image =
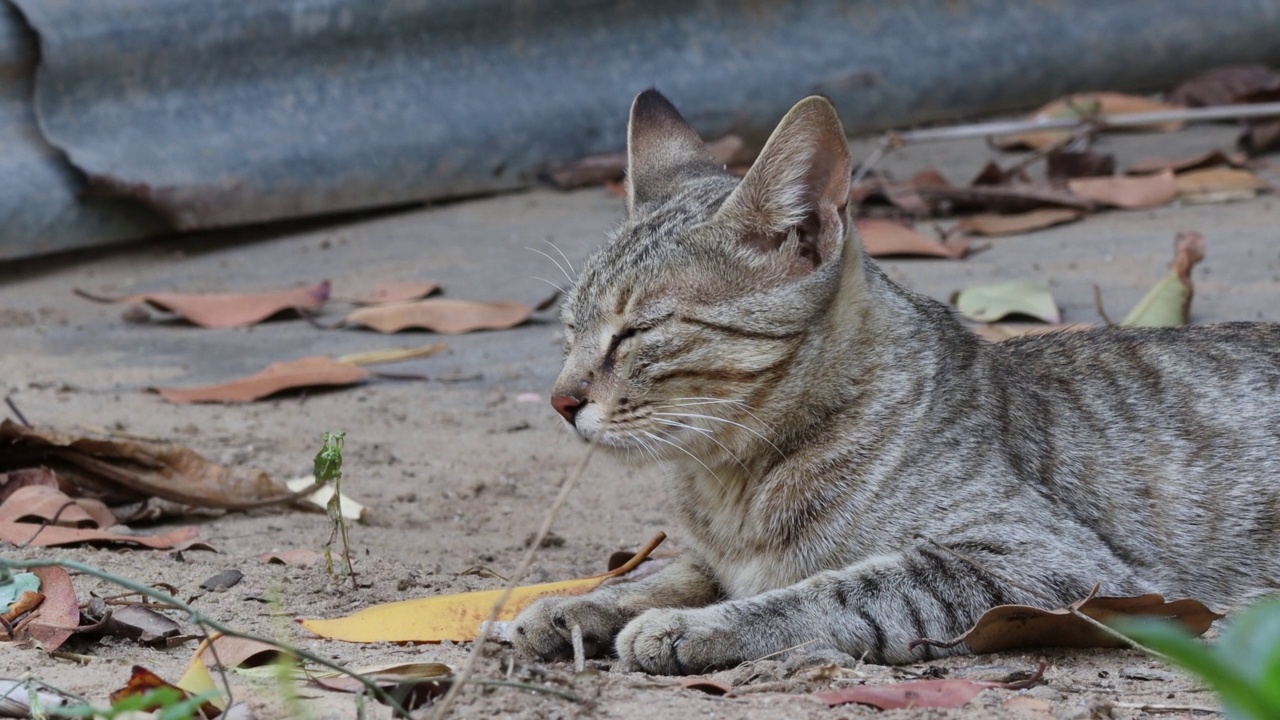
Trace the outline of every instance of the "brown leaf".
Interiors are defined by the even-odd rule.
[[[0,522],[52,523],[66,527],[89,527],[106,528],[115,524],[115,518],[107,507],[99,501],[87,498],[72,499],[58,489],[40,485],[31,485],[14,492],[0,507]]]
[[[1167,95],[1170,102],[1190,107],[1228,105],[1243,102],[1263,102],[1263,96],[1280,92],[1280,73],[1263,64],[1251,64],[1219,67],[1191,77],[1174,87]]]
[[[1177,174],[1176,182],[1181,199],[1190,202],[1210,202],[1250,198],[1256,196],[1258,192],[1269,187],[1264,180],[1248,170],[1232,168],[1209,168]]]
[[[67,572],[59,566],[36,567],[32,571],[41,581],[40,591],[44,598],[34,618],[18,636],[24,635],[37,643],[48,653],[55,652],[76,630],[80,621],[80,613],[74,588]],[[63,528],[49,528],[55,530],[67,530]],[[0,523],[1,527],[11,523]]]
[[[1068,118],[1072,117],[1087,118],[1099,115],[1114,115],[1177,109],[1175,105],[1151,100],[1145,97],[1106,92],[1078,94],[1050,102],[1032,115],[1032,119]],[[1072,130],[1043,130],[1009,135],[994,139],[994,144],[1003,149],[1025,148],[1040,149],[1059,143],[1071,135]],[[1180,130],[1184,123],[1167,122],[1152,125],[1144,129],[1165,132]]]
[[[1116,176],[1101,178],[1079,178],[1068,181],[1068,186],[1072,192],[1078,196],[1097,203],[1114,207],[1129,209],[1149,208],[1166,204],[1178,196],[1178,184],[1172,171],[1164,171],[1153,175],[1131,176]]]
[[[378,305],[413,301],[424,298],[439,291],[440,287],[437,283],[416,281],[387,281],[377,283],[369,295],[353,299],[352,302],[361,305]]]
[[[155,611],[140,605],[125,605],[113,609],[96,633],[130,639],[152,647],[165,647],[165,639],[177,636],[182,629],[177,622]]]
[[[522,303],[511,301],[483,302],[449,299],[428,299],[414,302],[356,309],[346,317],[347,323],[365,326],[382,333],[391,333],[406,329],[425,329],[446,334],[454,334],[486,329],[507,329],[528,321],[533,309]]]
[[[1114,155],[1104,154],[1086,150],[1082,151],[1069,151],[1060,149],[1050,152],[1046,157],[1046,176],[1053,181],[1069,180],[1073,178],[1106,176],[1113,175],[1116,165]]]
[[[1052,610],[1018,605],[1000,605],[985,612],[970,630],[950,641],[919,639],[908,645],[912,649],[923,646],[950,647],[963,643],[976,653],[987,653],[1019,648],[1069,647],[1084,648],[1126,647],[1127,643],[1087,622],[1065,608]],[[1225,616],[1210,610],[1199,601],[1188,599],[1166,602],[1160,594],[1150,594],[1134,597],[1097,597],[1091,593],[1089,597],[1071,604],[1072,608],[1093,619],[1106,624],[1123,617],[1155,617],[1173,620],[1195,635],[1203,634],[1214,621]]]
[[[926,236],[909,227],[893,221],[873,219],[861,219],[856,221],[856,226],[865,251],[873,257],[898,256],[903,255],[928,256],[956,259],[963,257],[967,252],[969,243],[967,239],[962,238],[946,243]]]
[[[399,700],[406,709],[416,709],[444,694],[449,688],[453,678],[450,667],[437,663],[400,663],[375,667],[357,668],[353,671],[370,680]],[[312,682],[326,689],[350,693],[361,693],[366,691],[365,686],[353,677],[331,673],[311,675]]]
[[[0,503],[4,502],[16,491],[21,488],[31,486],[43,486],[57,489],[59,485],[56,474],[48,468],[25,468],[0,474]]]
[[[728,694],[733,689],[728,685],[701,678],[692,678],[681,681],[681,685],[685,688],[714,696],[723,696]]]
[[[280,648],[260,641],[218,634],[209,641],[201,644],[195,654],[208,667],[222,666],[226,668],[253,667],[260,666],[274,661],[283,655]]]
[[[936,189],[951,187],[950,183],[936,169],[927,168],[918,172],[906,182],[890,182],[879,179],[868,180],[851,189],[850,200],[857,205],[868,204],[873,201],[892,205],[910,214],[922,216],[931,214],[935,209],[920,193],[921,189],[929,188]]]
[[[962,218],[954,226],[965,232],[976,235],[995,236],[1020,234],[1078,220],[1086,214],[1083,210],[1069,208],[1042,208],[1024,213],[1006,214],[985,213]]]
[[[1219,165],[1241,166],[1248,160],[1242,153],[1228,153],[1215,149],[1197,155],[1180,158],[1151,157],[1141,159],[1134,163],[1125,171],[1129,174],[1145,174],[1156,173],[1166,170],[1177,172]]]
[[[293,549],[283,551],[264,553],[259,556],[260,560],[267,564],[294,565],[311,565],[323,557],[321,553],[307,549]]]
[[[1016,690],[1029,688],[1039,683],[1046,665],[1042,662],[1034,674],[1024,680],[1012,682],[998,682],[955,679],[912,681],[883,685],[863,685],[816,693],[815,695],[832,707],[850,703],[866,704],[883,710],[907,708],[956,708],[965,705],[985,689],[1001,689]]]
[[[176,313],[194,324],[208,328],[229,328],[253,325],[284,311],[300,309],[306,310],[319,308],[329,299],[330,283],[326,280],[312,286],[288,290],[253,293],[155,293],[137,294],[113,298],[97,296],[76,288],[75,293],[87,299],[107,303],[135,303],[144,302],[154,307]]]
[[[292,500],[295,495],[263,473],[254,471],[233,471],[210,462],[189,448],[175,444],[76,437],[41,428],[28,428],[7,419],[0,421],[0,466],[11,464],[11,459],[24,458],[57,468],[60,477],[86,490],[91,490],[110,504],[114,504],[111,498],[123,498],[122,502],[154,497],[203,508],[246,509]]]
[[[43,602],[45,597],[42,593],[26,590],[19,597],[10,604],[6,612],[0,615],[0,620],[6,625],[0,629],[3,633],[0,638],[6,640],[12,639],[5,628],[11,627],[18,618],[35,609]]]
[[[125,686],[111,693],[109,697],[111,703],[115,704],[126,698],[143,695],[160,688],[170,688],[183,700],[191,698],[192,694],[175,685],[164,680],[153,672],[144,667],[136,665],[132,669],[131,677]],[[209,720],[219,717],[222,711],[211,703],[206,701],[199,707],[199,716]],[[162,705],[144,706],[142,711],[153,712],[162,709]]]
[[[198,534],[198,527],[181,527],[164,534],[150,535],[132,535],[92,529],[69,528],[54,526],[44,526],[32,523],[0,522],[0,539],[19,546],[43,547],[73,545],[84,543],[101,543],[137,545],[154,549],[169,549],[186,541],[194,539]]]
[[[370,372],[356,365],[347,363],[324,355],[274,363],[254,375],[218,384],[191,388],[159,388],[155,390],[167,401],[178,404],[222,402],[220,403],[243,403],[255,401],[285,390],[318,386],[343,386],[358,383],[371,376]]]
[[[1264,120],[1252,120],[1246,123],[1246,129],[1237,140],[1237,146],[1250,156],[1255,156],[1280,146],[1280,120],[1268,119]]]
[[[972,211],[1023,212],[1042,207],[1068,207],[1083,210],[1092,210],[1095,203],[1071,193],[1043,183],[1018,183],[1000,186],[986,186],[931,188],[921,188],[918,192],[930,206],[946,212]]]
[[[1017,182],[1027,183],[1032,182],[1023,169],[1019,169],[1012,173],[1008,172],[999,164],[994,161],[989,161],[970,183],[971,186],[1000,186],[1007,185]]]

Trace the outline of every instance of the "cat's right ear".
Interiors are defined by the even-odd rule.
[[[710,154],[702,140],[671,103],[658,91],[650,89],[641,93],[634,99],[631,109],[628,130],[627,202],[629,212],[633,213],[641,205],[664,200],[671,196],[685,180],[723,171]]]

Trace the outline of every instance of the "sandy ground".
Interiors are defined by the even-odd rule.
[[[330,278],[339,297],[365,292],[379,279],[436,279],[455,298],[540,300],[561,277],[550,261],[524,248],[556,243],[576,265],[622,212],[620,201],[591,188],[576,193],[534,192],[310,225],[193,237],[0,267],[0,377],[5,391],[33,422],[67,430],[108,428],[183,442],[221,463],[262,469],[281,479],[305,474],[324,430],[346,430],[346,491],[371,507],[368,520],[351,528],[361,588],[332,581],[320,566],[268,566],[257,559],[265,551],[321,547],[329,533],[324,515],[299,511],[255,511],[194,520],[215,552],[171,553],[112,549],[31,550],[0,547],[6,557],[70,557],[140,581],[169,583],[204,612],[238,628],[281,637],[350,665],[413,661],[462,662],[466,647],[359,645],[315,639],[288,620],[295,617],[335,617],[375,603],[499,585],[499,580],[466,572],[478,565],[509,574],[562,482],[583,453],[545,402],[560,359],[558,323],[546,316],[513,330],[448,337],[448,353],[386,369],[431,376],[427,383],[379,381],[351,389],[292,396],[244,406],[173,406],[142,390],[151,385],[204,384],[255,371],[271,361],[424,344],[441,339],[426,332],[393,337],[358,331],[322,331],[299,321],[276,321],[248,330],[208,331],[175,322],[124,323],[120,307],[97,305],[72,297],[74,287],[105,294],[170,289],[193,291],[275,288]],[[1187,717],[1189,710],[1143,710],[1140,706],[1213,707],[1213,698],[1189,678],[1131,651],[1033,651],[947,660],[905,667],[800,668],[788,658],[766,659],[712,677],[737,687],[736,697],[713,697],[666,679],[607,672],[607,663],[594,663],[578,677],[567,664],[532,665],[499,647],[481,663],[480,674],[572,689],[582,702],[505,688],[468,690],[454,711],[457,717],[579,718],[852,718],[880,714],[861,705],[829,709],[805,693],[860,682],[884,682],[920,675],[1003,680],[1049,662],[1043,683],[1025,692],[987,691],[961,710],[887,711],[884,718],[1082,718]],[[913,260],[884,263],[894,277],[941,300],[964,285],[999,279],[1047,278],[1070,321],[1096,321],[1092,285],[1100,284],[1111,313],[1121,315],[1165,270],[1177,230],[1198,230],[1207,237],[1208,259],[1197,271],[1193,321],[1280,320],[1280,212],[1266,196],[1239,203],[1109,213],[1033,235],[992,240],[989,249],[963,261]],[[654,468],[627,468],[599,455],[553,528],[562,542],[539,552],[531,582],[599,573],[611,552],[639,546],[660,529],[672,534],[668,549],[679,548],[679,530],[668,519]],[[85,663],[53,658],[34,648],[5,647],[0,654],[0,678],[27,673],[99,700],[124,682],[136,662],[176,680],[194,645],[156,651],[125,641],[72,641],[63,649],[89,657]],[[900,177],[932,164],[961,183],[976,173],[990,153],[980,142],[912,147],[885,162]],[[1185,156],[1230,142],[1230,128],[1210,128],[1163,136],[1132,136],[1106,140],[1122,161],[1145,155]],[[313,718],[355,718],[353,697],[303,688],[303,708]],[[236,678],[237,692],[268,718],[288,715],[277,688]],[[229,567],[243,571],[244,580],[226,592],[203,592],[198,583]],[[114,593],[107,583],[77,577],[79,595]]]

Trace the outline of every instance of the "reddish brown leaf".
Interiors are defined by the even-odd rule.
[[[1176,181],[1180,197],[1187,202],[1210,202],[1250,198],[1269,187],[1264,180],[1248,170],[1232,168],[1207,168],[1178,174]]]
[[[1117,176],[1101,178],[1079,178],[1068,181],[1068,186],[1074,194],[1097,203],[1125,209],[1137,209],[1154,207],[1166,204],[1178,196],[1178,186],[1174,174],[1169,170],[1152,175],[1132,176]]]
[[[1046,155],[1046,174],[1049,179],[1055,181],[1068,180],[1073,178],[1107,176],[1112,175],[1115,170],[1115,156],[1108,154],[1102,154],[1087,150],[1079,151],[1056,150]]]
[[[23,634],[38,643],[48,653],[55,652],[76,630],[80,621],[80,613],[74,588],[67,572],[58,566],[36,568],[31,571],[38,576],[41,582],[40,591],[44,598],[33,620],[25,626]],[[63,528],[50,528],[56,530],[66,530]]]
[[[528,321],[533,309],[522,303],[511,301],[483,302],[449,299],[428,299],[421,301],[357,309],[347,316],[347,323],[365,326],[382,333],[391,333],[407,329],[425,329],[446,334],[454,334],[486,329],[506,329]]]
[[[326,280],[316,285],[288,290],[254,293],[144,293],[113,298],[97,296],[78,289],[74,291],[82,297],[99,302],[112,303],[146,303],[154,307],[175,313],[197,325],[208,328],[231,328],[255,324],[282,312],[293,309],[317,309],[329,299],[330,285]]]
[[[851,202],[860,205],[873,200],[888,203],[914,215],[930,215],[936,209],[920,194],[922,189],[943,189],[951,187],[946,178],[933,168],[927,168],[916,174],[907,182],[885,182],[877,179],[862,183],[852,189],[850,195]]]
[[[38,547],[62,546],[86,543],[103,543],[137,545],[154,549],[168,549],[198,536],[198,527],[181,527],[164,534],[150,535],[131,535],[93,529],[69,528],[54,526],[44,526],[32,523],[0,522],[0,539],[16,545]]]
[[[113,504],[113,497],[123,502],[156,497],[178,503],[205,508],[246,509],[293,500],[295,495],[263,473],[255,471],[233,471],[210,462],[189,448],[174,444],[76,437],[41,428],[27,428],[8,419],[0,421],[0,464],[8,457],[37,457],[41,463],[57,468],[60,479],[91,491]]]
[[[1147,174],[1170,170],[1177,172],[1219,165],[1241,166],[1248,160],[1242,153],[1227,153],[1216,149],[1196,155],[1182,158],[1174,158],[1152,157],[1141,159],[1131,165],[1126,172],[1130,174]]]
[[[267,564],[294,565],[307,565],[315,563],[323,557],[321,553],[306,549],[293,549],[283,551],[264,553],[259,556],[260,560]]]
[[[4,473],[0,473],[0,503],[2,503],[16,491],[21,488],[31,486],[43,486],[57,489],[59,485],[56,474],[48,468],[25,468]]]
[[[944,212],[973,211],[988,211],[1009,213],[1027,211],[1042,207],[1068,207],[1083,210],[1093,210],[1094,202],[1046,184],[1018,182],[1001,186],[988,186],[929,188],[921,188],[918,192],[930,206]]]
[[[863,685],[816,693],[816,696],[832,707],[850,703],[866,704],[883,710],[906,708],[956,708],[965,705],[985,689],[1019,690],[1031,687],[1038,683],[1042,677],[1046,665],[1042,662],[1034,674],[1024,680],[1013,682],[997,682],[954,679],[911,681],[886,685]]]
[[[856,226],[864,248],[867,253],[874,257],[909,255],[941,257],[955,259],[963,257],[967,253],[969,241],[964,238],[945,243],[939,240],[930,238],[908,227],[893,221],[872,219],[856,220]]]
[[[1032,118],[1087,118],[1099,115],[1114,115],[1175,109],[1177,106],[1137,96],[1106,92],[1076,94],[1051,102],[1033,114]],[[996,139],[994,144],[1003,149],[1025,148],[1041,149],[1061,142],[1072,134],[1070,130],[1045,130],[1008,135]],[[1177,131],[1184,125],[1179,122],[1167,122],[1150,126],[1145,129],[1165,132]]]
[[[1078,220],[1086,214],[1083,210],[1070,208],[1042,208],[1025,213],[1011,214],[986,213],[962,218],[956,223],[956,227],[965,232],[976,235],[995,236],[1020,234]]]
[[[87,498],[72,499],[58,489],[40,485],[31,485],[20,489],[0,505],[0,522],[19,522],[52,523],[66,527],[106,528],[115,524],[115,518],[107,507],[99,501]]]
[[[723,696],[729,693],[732,689],[729,685],[700,678],[692,678],[681,681],[681,683],[684,688],[700,692],[714,696]]]
[[[1250,156],[1255,156],[1272,149],[1280,146],[1280,120],[1268,119],[1249,121],[1245,130],[1237,141],[1238,147]]]
[[[1126,647],[1125,642],[1103,631],[1065,608],[1052,610],[1018,605],[1002,605],[990,609],[963,635],[948,641],[920,639],[909,644],[912,649],[923,646],[952,647],[963,643],[976,653],[987,653],[1019,648],[1067,647],[1088,648]],[[1091,593],[1089,597],[1071,604],[1072,608],[1093,619],[1106,624],[1123,617],[1155,617],[1173,620],[1195,635],[1203,634],[1214,621],[1223,617],[1196,600],[1188,599],[1167,602],[1158,593],[1132,597],[1096,597]]]
[[[1265,100],[1268,95],[1280,92],[1280,73],[1263,64],[1250,64],[1219,67],[1191,77],[1174,87],[1168,94],[1170,102],[1191,107],[1226,105],[1244,102],[1257,102]]]
[[[145,695],[149,692],[162,688],[168,688],[174,691],[183,700],[191,698],[192,694],[175,685],[164,680],[153,672],[144,667],[136,665],[132,669],[131,677],[125,686],[111,693],[109,699],[114,704],[126,698]],[[211,720],[220,716],[223,712],[212,703],[205,701],[199,709],[200,716],[207,720]],[[162,705],[157,704],[153,706],[146,706],[141,709],[145,712],[150,712],[162,709]]]
[[[345,363],[330,357],[316,356],[275,363],[253,375],[219,384],[190,388],[156,388],[157,392],[167,401],[177,404],[202,403],[247,403],[290,389],[318,386],[343,386],[357,383],[371,376],[370,372],[356,365]]]
[[[366,296],[354,299],[354,303],[362,305],[378,305],[407,302],[424,298],[439,291],[440,287],[437,283],[416,281],[387,281],[376,284],[372,292]]]
[[[196,655],[205,665],[211,668],[220,664],[225,668],[254,667],[274,661],[282,655],[282,651],[277,647],[260,641],[223,635],[215,635],[210,642],[203,643]]]

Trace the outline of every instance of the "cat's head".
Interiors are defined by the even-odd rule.
[[[586,262],[563,307],[565,364],[554,386],[552,404],[582,437],[638,457],[673,458],[692,453],[701,458],[727,453],[770,433],[761,406],[778,389],[809,337],[819,327],[838,286],[849,223],[847,205],[852,168],[842,127],[829,101],[813,96],[798,103],[783,119],[741,182],[713,160],[701,139],[664,96],[650,89],[634,99],[628,131],[627,217],[613,237]]]

